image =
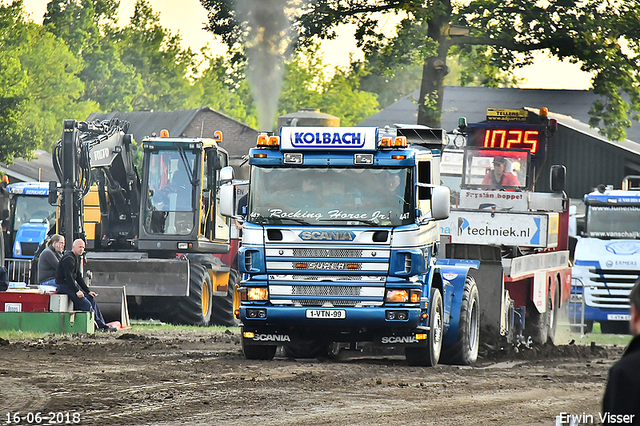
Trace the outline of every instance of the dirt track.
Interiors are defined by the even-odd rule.
[[[578,346],[546,346],[516,353],[485,349],[475,368],[441,365],[434,368],[409,367],[401,355],[347,357],[342,355],[336,360],[289,360],[279,357],[270,362],[243,360],[237,333],[215,333],[208,329],[169,332],[151,329],[133,333],[125,332],[87,336],[50,337],[35,341],[0,342],[0,422],[7,425],[8,415],[20,411],[21,424],[46,424],[51,415],[74,424],[74,412],[81,425],[368,425],[554,425],[556,416],[562,413],[591,415],[594,419],[580,424],[599,424],[598,414],[608,368],[619,358],[622,349]],[[44,417],[38,422],[35,415],[38,411]]]

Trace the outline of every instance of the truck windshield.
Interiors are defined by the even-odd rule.
[[[462,150],[445,150],[442,155],[440,172],[441,184],[449,188],[451,192],[451,205],[457,207],[462,183],[463,159],[464,154]]]
[[[640,214],[640,206],[588,206],[587,210],[585,228],[585,235],[589,237],[598,238],[617,238],[640,239],[640,230],[638,227],[638,218]]]
[[[20,228],[23,224],[31,222],[52,224],[55,220],[56,212],[56,207],[49,204],[47,196],[39,196],[17,195],[15,197],[14,229],[16,230]]]
[[[516,190],[527,189],[527,182],[528,168],[530,163],[529,152],[525,150],[482,149],[473,147],[465,149],[462,188],[473,189],[504,189],[506,188]]]
[[[412,223],[414,219],[412,178],[409,168],[376,168],[326,167],[293,168],[289,167],[253,167],[251,175],[251,186],[247,220],[261,224],[285,224],[381,226],[397,226]]]
[[[174,149],[154,152],[148,157],[148,194],[145,211],[145,231],[150,234],[187,235],[191,233],[194,228],[195,218],[193,203],[193,182],[196,165],[196,155],[193,151],[178,150]]]

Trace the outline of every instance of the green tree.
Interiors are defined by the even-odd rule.
[[[319,39],[330,39],[336,37],[336,26],[347,23],[356,23],[355,38],[366,53],[389,49],[396,58],[415,58],[422,66],[418,124],[439,126],[445,77],[448,72],[447,59],[456,45],[470,67],[483,72],[488,81],[501,80],[503,76],[490,77],[488,73],[498,69],[508,74],[517,68],[531,63],[534,51],[547,50],[559,59],[580,62],[583,70],[595,74],[592,81],[593,91],[604,99],[592,106],[590,124],[601,128],[601,132],[612,139],[621,139],[640,108],[639,60],[640,56],[640,3],[615,0],[552,0],[541,2],[534,0],[474,0],[462,5],[446,0],[315,0],[292,10],[291,15],[301,46]],[[243,23],[234,7],[243,0],[200,0],[209,13],[209,29],[230,46],[243,43]],[[376,31],[378,13],[394,13],[404,16],[395,35]],[[300,3],[290,0],[291,8]]]
[[[318,47],[302,51],[292,56],[285,64],[285,71],[283,84],[278,103],[278,114],[281,115],[296,112],[303,108],[321,108],[322,94],[325,88],[327,77],[324,71],[324,66],[322,57],[319,53]]]
[[[85,86],[79,100],[84,101],[90,100],[98,103],[102,111],[131,111],[131,102],[135,95],[143,90],[141,80],[134,69],[123,64],[120,58],[121,54],[118,43],[117,11],[119,4],[116,0],[65,0],[63,1],[50,1],[42,24],[48,31],[65,41],[72,53],[82,58],[83,66],[77,73]]]
[[[31,140],[33,133],[24,120],[26,107],[28,103],[27,87],[28,79],[20,63],[19,48],[27,39],[27,28],[22,11],[22,2],[15,2],[7,6],[0,5],[0,162],[10,162],[14,156],[21,157],[28,157],[35,146]]]
[[[248,125],[253,127],[257,126],[255,110],[252,106],[252,101],[246,81],[241,75],[243,71],[234,66],[229,59],[222,56],[212,56],[206,47],[201,50],[207,65],[199,76],[195,79],[194,86],[200,97],[197,104],[212,108]]]
[[[75,75],[81,68],[81,60],[76,59],[64,42],[34,23],[26,21],[21,2],[16,2],[8,6],[0,6],[0,100],[0,159],[5,161],[15,157],[31,158],[33,149],[41,147],[46,149],[61,136],[60,124],[67,114],[86,114],[92,107],[92,103],[76,101],[83,91],[83,84]]]
[[[173,35],[159,24],[159,16],[145,0],[136,0],[134,13],[128,25],[123,28],[117,26],[117,10],[120,3],[116,0],[66,0],[50,2],[45,16],[44,25],[49,31],[66,41],[74,53],[82,57],[85,66],[77,73],[86,86],[81,100],[91,100],[98,103],[101,111],[170,110],[197,107],[201,88],[192,85],[189,77],[195,73],[195,56],[191,50],[180,48],[180,35]]]
[[[144,0],[136,0],[134,13],[129,24],[117,33],[120,58],[123,64],[134,69],[141,81],[143,90],[135,94],[131,101],[131,107],[135,110],[170,110],[199,107],[197,103],[202,95],[200,86],[192,86],[189,76],[193,74],[197,62],[194,54],[190,48],[184,49],[180,47],[181,36],[173,35],[159,24],[159,15],[153,11],[148,2]]]
[[[60,1],[50,1],[47,6],[47,11],[44,17],[43,24],[47,29],[58,37],[66,41],[71,52],[75,54],[81,54],[97,45],[104,34],[104,27],[115,26],[117,11],[119,4],[118,0],[62,0]]]
[[[326,66],[323,61],[319,44],[314,44],[298,52],[285,62],[285,72],[282,91],[279,97],[278,110],[279,115],[297,112],[302,108],[317,108],[323,112],[340,118],[342,126],[352,126],[378,111],[378,103],[374,94],[362,91],[359,87],[361,77],[366,74],[362,65],[356,64],[350,69],[342,69],[335,67],[332,73],[325,72]]]
[[[90,112],[97,109],[97,104],[89,100],[82,100],[84,84],[77,75],[83,68],[82,58],[77,58],[68,48],[64,42],[38,25],[31,23],[28,26],[29,41],[23,48],[20,57],[21,64],[27,76],[28,86],[29,102],[25,109],[26,116],[25,121],[36,134],[35,138],[38,142],[39,147],[49,151],[55,142],[61,137],[63,119],[76,117],[83,120]]]
[[[341,118],[341,126],[354,126],[361,121],[378,112],[378,103],[376,94],[359,90],[361,76],[366,75],[365,67],[355,64],[350,70],[344,70],[336,68],[334,76],[325,84],[319,105],[320,109],[324,112]]]

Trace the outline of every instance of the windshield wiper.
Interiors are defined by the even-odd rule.
[[[310,223],[302,219],[296,218],[278,218],[276,219],[282,222],[283,221],[289,220],[299,224],[306,225],[310,225]]]
[[[283,224],[283,221],[289,220],[302,225],[311,225],[307,221],[297,218],[276,218],[260,217],[248,221],[252,223],[263,225],[278,225]]]
[[[372,220],[366,219],[360,219],[354,218],[348,219],[344,218],[346,219],[322,219],[319,221],[327,221],[344,222],[348,222],[355,221],[367,224],[371,226],[382,226]]]

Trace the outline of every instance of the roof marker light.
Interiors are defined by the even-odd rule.
[[[391,147],[392,143],[392,138],[390,137],[382,137],[379,142],[379,148],[387,148]]]
[[[280,143],[280,137],[278,136],[270,136],[268,140],[268,146],[271,147],[279,147]]]
[[[266,133],[259,133],[257,141],[257,146],[263,148],[278,148],[280,144],[280,140],[279,136],[270,136]]]
[[[400,137],[396,137],[394,141],[393,146],[397,148],[406,148],[407,146],[407,140],[405,136],[398,136]]]
[[[259,147],[263,147],[267,146],[268,140],[268,135],[265,133],[261,133],[258,135],[257,142],[257,146]]]

